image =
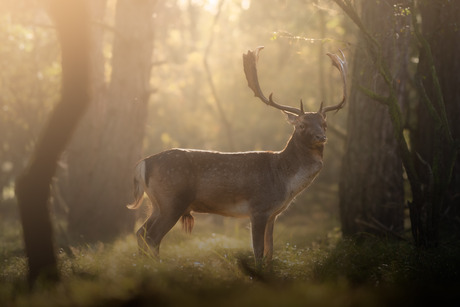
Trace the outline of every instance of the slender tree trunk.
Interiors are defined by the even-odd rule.
[[[132,172],[135,162],[140,158],[150,89],[149,87],[153,41],[152,17],[155,1],[147,0],[119,0],[117,3],[115,21],[115,34],[112,52],[112,70],[110,82],[105,97],[96,102],[91,114],[86,118],[86,125],[78,131],[79,135],[68,154],[69,177],[69,230],[74,237],[76,236],[86,241],[111,240],[120,234],[133,230],[134,216],[128,212],[125,206],[132,200]]]
[[[383,95],[388,89],[378,72],[375,64],[366,53],[365,40],[360,39],[353,61],[353,83],[351,88],[348,123],[348,132],[340,182],[340,210],[343,235],[351,235],[361,232],[370,232],[380,234],[400,234],[403,229],[403,220],[404,200],[402,174],[402,165],[392,123],[386,106],[379,104],[367,96],[358,87],[363,86]],[[400,1],[361,1],[361,12],[363,23],[375,37],[383,48],[382,53],[386,61],[390,64],[395,79],[399,83],[400,103],[402,103],[405,84],[405,69],[408,53],[407,38],[402,30],[404,25],[394,18],[393,5]],[[395,38],[395,33],[400,36]]]
[[[59,279],[57,264],[53,243],[53,231],[49,213],[48,202],[51,180],[55,173],[58,160],[89,102],[88,78],[89,72],[88,53],[89,49],[88,30],[88,19],[85,1],[76,0],[63,2],[56,0],[51,2],[51,14],[55,21],[61,46],[62,56],[62,96],[45,127],[26,168],[16,182],[16,191],[22,224],[27,258],[29,267],[29,281],[32,285],[38,278],[43,278],[47,281],[55,281]]]

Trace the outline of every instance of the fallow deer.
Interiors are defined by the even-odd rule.
[[[304,112],[302,101],[299,109],[275,103],[270,93],[268,100],[263,94],[258,81],[257,64],[259,52],[264,47],[259,47],[243,55],[244,71],[250,88],[258,98],[268,105],[284,112],[288,120],[294,127],[294,131],[284,149],[276,152],[266,151],[235,152],[231,153],[189,149],[172,149],[148,157],[140,161],[135,168],[134,185],[135,202],[127,207],[134,210],[140,206],[145,191],[154,208],[151,215],[137,232],[139,246],[141,250],[146,251],[152,246],[154,254],[158,255],[160,243],[169,230],[181,219],[185,230],[191,233],[194,223],[192,212],[210,213],[234,217],[250,217],[253,249],[257,266],[271,261],[273,253],[273,233],[275,220],[289,205],[295,196],[311,184],[323,166],[323,150],[326,139],[326,112],[338,110],[344,106],[347,97],[346,80],[347,63],[342,52],[342,58],[335,54],[328,53],[333,65],[339,69],[343,82],[343,99],[335,106],[323,107],[322,103],[318,112]]]

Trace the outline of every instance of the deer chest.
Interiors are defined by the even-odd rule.
[[[289,200],[293,198],[299,193],[310,185],[319,173],[322,168],[322,161],[318,161],[310,165],[306,168],[300,168],[294,173],[290,176],[286,183],[286,189]]]

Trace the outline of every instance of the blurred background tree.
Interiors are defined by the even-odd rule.
[[[148,103],[151,91],[150,84],[150,74],[152,66],[153,39],[154,37],[152,19],[155,1],[147,0],[139,0],[134,3],[128,0],[121,0],[116,2],[112,45],[110,49],[110,71],[107,72],[109,80],[105,81],[103,50],[106,46],[104,40],[104,33],[101,29],[106,5],[105,1],[92,2],[95,23],[93,27],[95,34],[93,39],[96,43],[93,54],[93,70],[95,99],[88,115],[78,131],[67,153],[66,191],[64,198],[68,207],[68,229],[71,235],[85,241],[109,240],[134,229],[134,217],[126,213],[126,206],[131,200],[133,166],[141,156]]]
[[[86,2],[77,0],[71,2],[49,1],[49,11],[55,23],[61,49],[62,83],[61,98],[54,108],[40,134],[31,156],[28,160],[26,167],[15,181],[15,188],[21,220],[26,253],[28,264],[28,277],[30,285],[34,285],[38,279],[48,282],[59,280],[59,276],[54,245],[53,229],[49,209],[50,188],[52,179],[55,175],[59,158],[69,141],[79,121],[90,103],[89,90],[89,19]]]

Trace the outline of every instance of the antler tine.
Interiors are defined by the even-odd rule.
[[[273,107],[283,111],[293,113],[299,115],[303,114],[303,111],[293,107],[278,104],[274,102],[272,97],[272,93],[270,94],[268,100],[263,94],[259,84],[257,70],[257,64],[259,53],[264,47],[260,46],[253,50],[248,50],[247,54],[243,54],[243,63],[245,75],[248,82],[248,86],[254,93],[254,95],[260,99],[266,104]]]
[[[340,58],[340,56],[336,54],[327,53],[327,55],[331,58],[333,66],[335,66],[340,72],[342,77],[343,83],[343,97],[341,102],[336,105],[323,108],[323,104],[322,103],[320,108],[319,113],[325,114],[327,112],[337,110],[337,111],[344,107],[347,97],[347,84],[346,80],[347,70],[347,64],[345,56],[343,52],[339,49],[340,52],[342,56],[342,58]]]

